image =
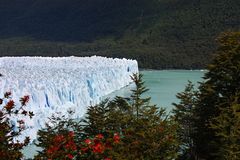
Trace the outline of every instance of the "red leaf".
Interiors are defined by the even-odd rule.
[[[7,111],[11,111],[14,107],[14,105],[15,105],[13,100],[10,100],[6,105],[5,107]]]
[[[95,136],[97,137],[95,138],[99,139],[103,139],[105,137],[101,134],[99,134]]]
[[[119,143],[120,141],[120,137],[118,133],[115,133],[113,138],[114,142],[115,143]]]
[[[69,154],[67,156],[69,159],[73,159],[75,157],[73,155]]]
[[[92,143],[91,139],[86,139],[84,142],[89,145],[90,144]]]
[[[28,95],[25,96],[20,99],[20,101],[23,107],[24,106],[25,106],[28,101],[29,103],[29,99],[30,99]]]

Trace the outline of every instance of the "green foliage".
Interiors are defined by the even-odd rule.
[[[1,159],[13,160],[20,159],[24,156],[23,155],[20,151],[24,148],[23,147],[28,145],[30,141],[30,137],[25,137],[25,139],[21,142],[15,139],[25,130],[25,122],[19,118],[22,118],[28,116],[32,119],[33,113],[33,112],[25,110],[25,108],[24,108],[29,100],[29,96],[25,96],[21,98],[20,99],[20,106],[17,106],[15,102],[12,100],[11,96],[11,92],[7,92],[4,94],[4,98],[0,98],[0,109],[1,107],[0,114],[0,129],[1,127],[0,134],[0,155]],[[16,124],[13,124],[13,122],[11,122],[11,118],[15,117],[17,120]]]
[[[200,156],[208,158],[216,158],[219,154],[218,150],[222,147],[219,146],[224,146],[217,135],[217,131],[210,126],[211,123],[216,117],[221,116],[223,110],[228,110],[229,112],[229,107],[231,107],[231,100],[240,90],[240,32],[225,32],[218,38],[219,46],[217,53],[212,63],[208,67],[208,71],[204,77],[205,82],[201,84],[200,89],[199,101],[197,106],[196,113],[197,120],[196,121],[197,133],[195,136],[198,152]],[[233,125],[232,123],[228,125]]]
[[[141,73],[138,77],[138,75],[134,75],[132,78],[133,81],[135,82],[136,88],[135,90],[132,90],[132,93],[131,98],[133,102],[132,101],[133,105],[132,103],[133,113],[135,109],[137,120],[141,115],[142,114],[139,112],[144,112],[145,109],[146,111],[154,106],[149,106],[150,97],[148,98],[141,98],[141,95],[149,90],[144,87],[144,82],[142,81],[142,77]],[[142,113],[143,114],[145,113]]]
[[[177,131],[177,136],[179,137],[181,145],[181,154],[180,159],[188,160],[195,159],[196,155],[196,151],[195,146],[193,139],[193,136],[195,132],[194,121],[195,120],[194,113],[197,102],[197,98],[198,94],[196,90],[195,91],[194,86],[190,80],[183,92],[177,94],[176,96],[180,101],[178,104],[174,103],[173,104],[175,108],[173,110],[173,116],[174,120],[178,123],[179,127]]]
[[[219,160],[223,159],[230,160],[235,160],[239,159],[239,154],[240,150],[239,145],[240,144],[239,133],[239,108],[240,100],[239,102],[240,82],[240,32],[226,32],[221,34],[218,39],[219,47],[214,58],[212,63],[208,67],[208,71],[204,77],[205,81],[200,84],[199,90],[197,97],[191,89],[191,85],[188,85],[185,91],[177,96],[181,100],[180,104],[174,105],[178,108],[175,111],[175,118],[183,117],[190,121],[191,126],[194,130],[193,134],[188,134],[188,128],[184,128],[182,131],[185,137],[189,138],[193,143],[196,153],[197,158],[204,159]],[[194,105],[193,110],[185,110],[187,105],[187,104]],[[183,123],[181,120],[177,119],[181,127]],[[182,110],[184,114],[181,114]]]
[[[102,102],[99,105],[95,106],[90,106],[87,111],[87,113],[85,117],[85,119],[83,119],[84,130],[86,134],[95,135],[100,133],[104,133],[108,131],[111,127],[111,124],[107,124],[108,122],[108,115],[110,111],[108,104],[107,106],[108,101],[106,100]]]
[[[220,112],[218,116],[212,119],[210,126],[215,131],[216,135],[219,140],[219,144],[220,144],[218,151],[216,154],[218,158],[218,159],[229,160],[235,160],[239,159],[240,155],[240,136],[239,138],[240,132],[240,95],[238,94],[230,98],[230,102],[227,98],[226,102],[220,106]]]

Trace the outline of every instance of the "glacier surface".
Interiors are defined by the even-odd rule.
[[[53,58],[49,57],[4,57],[0,58],[0,84],[0,95],[2,98],[5,91],[12,91],[12,98],[16,103],[23,95],[30,95],[30,100],[26,108],[26,109],[34,112],[35,116],[31,119],[25,117],[25,120],[27,128],[24,132],[21,139],[25,136],[30,136],[31,140],[36,139],[36,134],[38,129],[45,126],[45,123],[51,115],[58,113],[66,115],[69,110],[74,111],[74,115],[71,117],[79,118],[84,115],[88,106],[99,103],[102,97],[131,83],[131,79],[130,76],[134,73],[138,73],[138,66],[137,61],[133,60],[108,58],[96,56],[90,57],[57,57]]]

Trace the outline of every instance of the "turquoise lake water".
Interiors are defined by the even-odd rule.
[[[178,102],[178,99],[176,98],[176,94],[183,91],[188,82],[188,81],[192,81],[197,87],[199,82],[203,81],[202,77],[206,71],[198,70],[145,70],[139,72],[144,75],[143,76],[143,80],[145,81],[145,86],[150,90],[144,94],[144,96],[149,97],[151,97],[151,104],[155,104],[159,107],[163,107],[167,108],[167,111],[169,111],[173,108],[172,103],[174,102]],[[117,96],[116,95],[125,97],[130,95],[131,91],[131,89],[134,89],[134,85],[131,85],[124,88],[109,95],[111,97]]]

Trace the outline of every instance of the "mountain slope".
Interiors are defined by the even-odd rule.
[[[210,61],[211,53],[215,48],[215,44],[214,40],[220,32],[231,30],[240,30],[240,12],[239,8],[240,4],[240,0],[137,0],[65,0],[0,0],[0,55],[44,55],[59,56],[76,55],[80,56],[93,54],[118,57],[136,58],[139,62],[140,67],[145,68],[203,68]]]

